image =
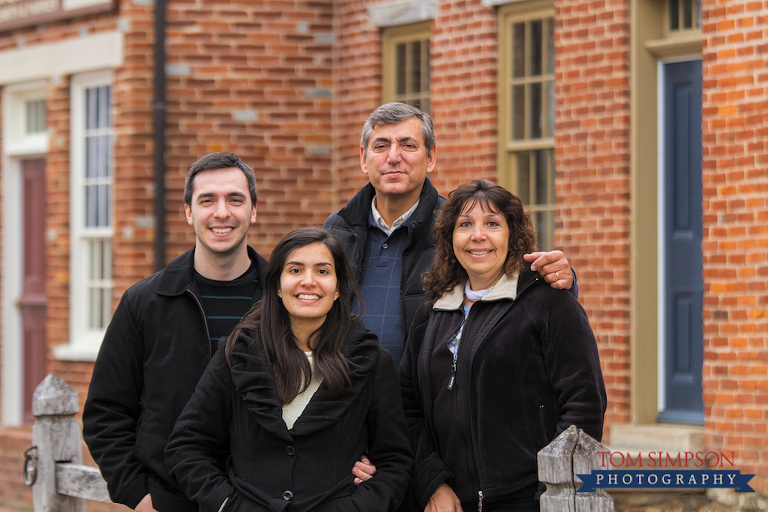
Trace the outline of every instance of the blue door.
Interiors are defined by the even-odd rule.
[[[702,391],[703,333],[702,189],[701,166],[702,151],[701,134],[701,60],[666,64],[664,72],[664,157],[663,164],[664,286],[663,338],[664,364],[664,406],[658,421],[697,424],[704,424]]]

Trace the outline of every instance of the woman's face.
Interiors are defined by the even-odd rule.
[[[296,249],[289,254],[284,265],[280,278],[280,285],[278,293],[291,319],[291,323],[294,328],[300,325],[313,331],[321,326],[338,295],[337,278],[332,254],[325,244],[318,242]]]
[[[465,209],[456,221],[453,233],[453,248],[456,259],[468,274],[471,288],[475,291],[492,287],[504,273],[504,266],[508,252],[509,230],[505,217],[501,214],[492,212],[487,206],[485,212],[482,205],[479,201],[470,209]]]

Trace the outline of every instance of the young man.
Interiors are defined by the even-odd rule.
[[[217,346],[217,339],[228,334],[251,306],[260,300],[266,261],[246,244],[247,231],[256,219],[256,185],[253,170],[232,153],[212,153],[201,158],[191,167],[185,182],[184,207],[188,224],[193,227],[196,239],[194,248],[170,262],[166,268],[134,285],[125,292],[109,325],[94,367],[91,383],[83,412],[84,438],[107,483],[111,499],[140,511],[197,511],[197,505],[187,499],[165,469],[163,453],[170,432]],[[227,447],[223,447],[222,458],[226,457]]]
[[[436,147],[432,121],[428,114],[404,103],[389,103],[379,107],[371,113],[362,130],[360,150],[361,168],[370,180],[346,205],[327,219],[324,226],[340,237],[361,285],[365,302],[364,323],[377,334],[381,345],[388,349],[398,365],[402,355],[406,334],[417,309],[425,301],[421,276],[431,263],[435,250],[433,235],[434,220],[444,201],[427,177],[436,165]],[[554,288],[569,289],[577,296],[578,291],[568,262],[561,251],[526,254],[526,259],[532,262],[532,269],[538,271]]]

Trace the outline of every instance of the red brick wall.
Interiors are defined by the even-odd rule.
[[[168,260],[187,249],[193,244],[192,231],[184,219],[182,204],[183,179],[191,164],[206,152],[225,150],[236,153],[255,170],[259,195],[257,226],[251,230],[250,242],[266,256],[284,234],[296,227],[321,224],[334,205],[331,178],[331,107],[333,86],[331,72],[332,5],[331,1],[257,1],[219,2],[210,0],[203,2],[171,2],[168,14],[169,23],[167,36],[168,62],[171,70],[168,79],[167,225],[168,233]]]
[[[580,300],[586,309],[597,338],[608,396],[607,424],[630,422],[629,372],[630,368],[629,333],[630,255],[629,92],[629,1],[604,0],[590,3],[575,1],[555,2],[555,65],[556,127],[555,131],[556,193],[560,223],[557,232],[557,245],[561,246],[576,270],[579,278]]]
[[[737,465],[743,473],[757,473],[750,486],[763,492],[768,491],[768,301],[768,169],[768,100],[768,76],[766,72],[766,11],[763,3],[727,0],[722,2],[703,2],[703,151],[704,269],[705,287],[704,310],[704,339],[705,359],[703,371],[707,448],[715,450],[737,451]]]

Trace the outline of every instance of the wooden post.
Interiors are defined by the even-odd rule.
[[[84,512],[84,502],[79,499],[58,494],[56,487],[56,462],[67,462],[78,464],[82,463],[82,455],[80,427],[73,417],[78,411],[78,399],[75,391],[54,374],[49,374],[36,388],[33,395],[32,411],[35,418],[35,423],[32,429],[32,440],[37,449],[38,458],[36,479],[33,485],[33,503],[35,512]]]
[[[578,428],[572,425],[538,453],[538,479],[546,485],[546,490],[540,498],[540,512],[612,512],[614,508],[612,499],[602,488],[593,493],[575,493],[582,483],[576,474],[589,474],[592,469],[600,469],[600,458],[596,453],[609,450]]]

